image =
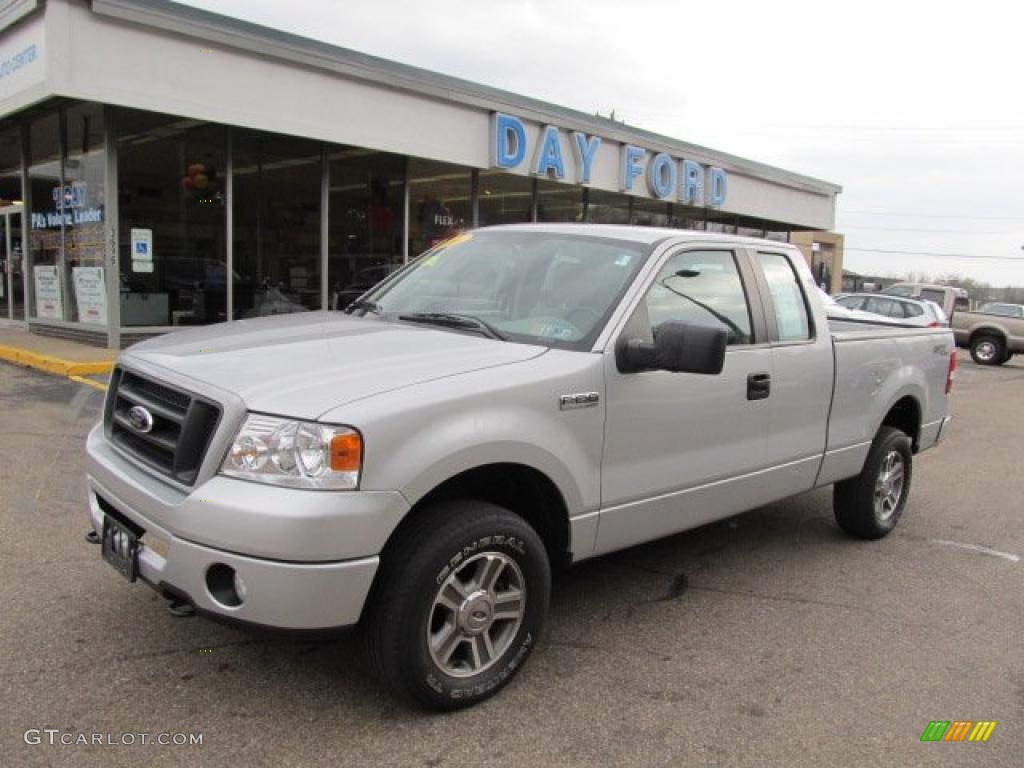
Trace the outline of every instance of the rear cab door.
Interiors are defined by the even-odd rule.
[[[816,287],[801,253],[790,247],[766,246],[752,248],[752,261],[763,299],[772,364],[772,374],[767,442],[765,480],[773,495],[780,498],[808,490],[814,486],[825,448],[834,377],[834,357],[830,327],[820,303],[811,299]]]

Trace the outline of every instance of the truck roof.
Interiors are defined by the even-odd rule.
[[[738,244],[752,244],[763,245],[769,242],[773,247],[792,246],[788,243],[763,239],[697,230],[631,225],[564,223],[524,223],[522,224],[508,224],[482,227],[474,231],[524,231],[545,232],[555,234],[580,235],[631,241],[650,245],[670,238],[682,240],[700,241],[712,239],[718,242],[732,242]]]

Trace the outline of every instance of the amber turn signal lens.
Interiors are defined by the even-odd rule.
[[[330,467],[332,471],[343,472],[359,472],[362,456],[362,447],[361,438],[358,434],[350,432],[332,437],[330,444]]]

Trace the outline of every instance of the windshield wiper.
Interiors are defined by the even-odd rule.
[[[381,308],[377,303],[366,299],[359,299],[354,302],[344,309],[345,314],[351,314],[357,310],[362,310],[370,312],[374,314],[381,314]]]
[[[473,315],[454,313],[420,312],[398,315],[398,319],[404,321],[438,325],[445,327],[469,329],[481,331],[485,335],[498,340],[506,341],[508,337],[489,323]]]

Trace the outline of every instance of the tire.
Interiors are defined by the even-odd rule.
[[[840,528],[849,535],[863,539],[872,540],[884,537],[895,527],[903,513],[910,491],[912,475],[912,448],[910,439],[903,431],[884,426],[879,429],[860,474],[835,484],[833,501],[835,517]],[[897,469],[903,469],[897,481]]]
[[[551,571],[546,548],[537,533],[521,517],[490,503],[466,500],[440,503],[427,510],[388,545],[362,622],[371,667],[394,692],[425,708],[446,711],[473,706],[498,692],[524,664],[540,636],[550,597]],[[512,598],[518,588],[523,600]]]
[[[973,338],[970,343],[970,354],[975,363],[982,365],[1002,365],[1006,360],[1006,351],[1004,341],[995,335],[982,334]]]

